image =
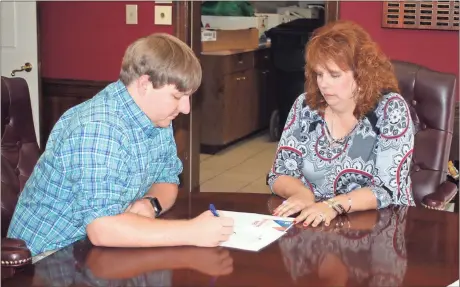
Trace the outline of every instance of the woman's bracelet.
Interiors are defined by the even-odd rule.
[[[347,211],[346,210],[346,214],[347,212],[348,214],[351,209],[352,204],[352,200],[350,196],[348,198],[349,207]]]
[[[349,203],[349,207],[347,211],[345,209],[341,204],[332,198],[329,199],[323,202],[326,204],[336,212],[338,216],[339,215],[344,214],[349,212],[351,208],[351,198],[349,197],[348,199]]]
[[[323,203],[329,206],[329,208],[333,209],[336,213],[336,215],[340,215],[340,211],[336,208],[327,200],[328,201],[323,201]]]

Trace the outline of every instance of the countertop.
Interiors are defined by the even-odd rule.
[[[225,50],[206,52],[201,52],[201,55],[214,56],[224,56],[242,53],[250,52],[270,48],[270,43],[267,43],[263,44],[258,46],[260,47],[251,49],[231,50]]]

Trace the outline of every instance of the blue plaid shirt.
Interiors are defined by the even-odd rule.
[[[122,213],[132,201],[142,197],[149,189],[153,183],[170,183],[179,184],[178,176],[182,171],[182,164],[178,158],[172,127],[164,128],[155,127],[148,117],[144,114],[133,100],[122,83],[118,81],[111,84],[91,99],[70,109],[61,117],[52,130],[45,150],[35,167],[20,196],[8,232],[8,237],[23,239],[34,256],[45,251],[61,248],[86,237],[86,226],[98,217],[117,215]]]

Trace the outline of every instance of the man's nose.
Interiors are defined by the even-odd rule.
[[[180,102],[179,105],[179,111],[184,114],[189,114],[190,110],[190,98],[188,97],[183,97]]]

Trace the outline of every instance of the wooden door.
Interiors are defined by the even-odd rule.
[[[178,154],[183,163],[184,169],[181,175],[181,192],[188,193],[197,190],[199,183],[200,136],[199,123],[200,114],[199,101],[200,89],[191,98],[191,110],[189,115],[183,115],[174,120],[175,139],[177,144]],[[201,36],[200,32],[201,20],[201,1],[174,1],[173,20],[175,36],[189,45],[198,57],[201,53]]]

